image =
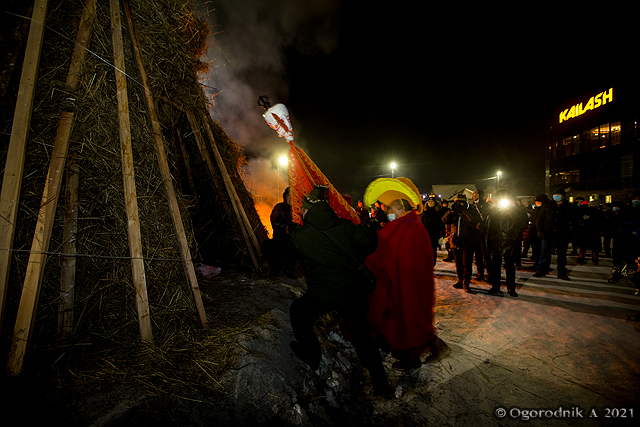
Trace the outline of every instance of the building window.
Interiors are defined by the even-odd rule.
[[[575,155],[580,153],[580,136],[581,135],[577,134],[572,137],[572,144],[573,146],[572,150],[572,154]]]
[[[621,123],[622,122],[619,121],[611,123],[610,134],[610,142],[612,146],[617,145],[621,143]]]
[[[607,123],[600,126],[599,141],[600,141],[599,146],[599,148],[605,148],[609,146],[609,142],[610,136],[609,132],[610,128],[609,123]]]
[[[589,134],[589,151],[593,151],[598,149],[600,145],[600,129],[599,127],[595,127],[590,129]]]
[[[558,141],[553,141],[550,146],[549,148],[551,157],[550,155],[551,160],[553,160],[557,159],[557,151]]]
[[[564,138],[562,142],[563,146],[560,153],[559,157],[567,157],[571,156],[572,152],[572,137],[566,137],[568,138]]]

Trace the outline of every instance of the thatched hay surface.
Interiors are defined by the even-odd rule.
[[[128,361],[142,373],[161,372],[156,368],[179,366],[186,348],[195,360],[201,360],[203,378],[210,376],[212,390],[221,367],[198,358],[198,352],[225,351],[225,338],[243,329],[243,325],[215,314],[215,300],[207,301],[212,330],[199,330],[192,297],[181,262],[154,151],[151,126],[127,27],[123,16],[127,80],[137,195],[145,261],[145,268],[155,343],[147,348],[139,343],[134,287],[132,283],[120,158],[120,148],[109,6],[109,2],[98,1],[95,24],[76,104],[76,117],[69,150],[79,156],[80,180],[77,252],[86,255],[77,259],[75,322],[74,335],[63,357],[80,358],[90,354],[92,367],[72,372],[80,382],[132,376],[119,362]],[[177,162],[172,137],[179,132],[187,145],[201,198],[198,212],[189,191],[178,196],[193,258],[216,263],[226,271],[232,268],[251,268],[246,248],[233,214],[221,208],[229,199],[223,187],[215,188],[196,147],[191,130],[181,112],[158,101],[162,96],[193,111],[198,118],[207,117],[209,105],[198,81],[198,73],[207,70],[200,56],[206,48],[207,25],[194,15],[191,0],[130,0],[143,51],[150,87],[156,101],[171,167],[177,171],[186,166]],[[23,251],[29,251],[60,112],[60,104],[68,95],[64,88],[83,2],[79,0],[50,0],[29,138],[14,248]],[[62,346],[56,340],[57,313],[59,300],[60,256],[52,255],[48,259],[38,307],[32,343],[35,361],[41,351]],[[267,236],[253,207],[253,200],[240,179],[237,168],[244,160],[240,146],[229,138],[220,127],[209,118],[220,151],[248,215],[260,240]],[[29,253],[15,252],[12,258],[11,278],[2,334],[2,347],[8,349]],[[1,105],[0,154],[4,166],[21,66],[15,65]],[[49,251],[61,252],[64,205],[61,197]],[[190,381],[185,377],[150,373],[157,381],[175,385]],[[23,22],[26,11],[20,11],[19,16],[3,14],[3,23]]]

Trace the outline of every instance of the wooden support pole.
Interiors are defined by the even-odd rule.
[[[129,251],[132,259],[132,266],[133,280],[136,292],[136,303],[141,337],[143,341],[152,341],[152,333],[142,247],[134,173],[132,143],[131,139],[129,109],[125,70],[125,62],[121,24],[119,0],[110,0],[111,23],[117,92],[117,96],[123,176],[126,209],[128,228]]]
[[[202,158],[206,165],[212,179],[215,187],[222,187],[225,183],[220,182],[220,178],[216,172],[215,167],[207,149],[200,127],[193,113],[189,110],[183,110],[175,104],[168,102],[172,105],[184,112],[188,120],[198,148]],[[228,202],[225,198],[222,198],[222,202],[225,212],[231,211],[232,209]],[[241,223],[237,225],[241,228]],[[167,99],[163,99],[166,103]]]
[[[9,145],[0,196],[0,330],[2,325],[9,275],[12,248],[15,231],[15,223],[19,203],[26,152],[26,147],[32,111],[32,106],[41,51],[48,0],[36,0],[34,6],[25,53]]]
[[[42,199],[26,272],[9,355],[7,369],[8,375],[15,376],[21,373],[24,356],[28,347],[32,332],[44,268],[46,262],[51,232],[53,225],[64,167],[69,138],[73,121],[73,113],[63,111],[55,141]]]
[[[75,112],[76,93],[80,85],[82,73],[86,59],[96,14],[96,0],[87,0],[81,18],[65,88],[67,95],[65,106]],[[65,199],[65,219],[63,229],[63,253],[68,254],[76,254],[77,219],[78,213],[79,159],[75,154],[68,159],[65,177],[66,186]],[[65,340],[71,336],[73,329],[73,322],[75,299],[75,288],[76,256],[66,256],[61,258],[61,273],[60,296],[58,319],[58,337]]]
[[[66,188],[65,195],[65,218],[63,228],[63,244],[62,251],[66,254],[75,254],[77,233],[79,174],[79,160],[77,156],[73,154],[68,157],[66,174],[65,175]],[[58,314],[58,337],[61,339],[67,339],[72,335],[74,314],[75,298],[76,256],[63,256],[61,260],[61,269],[60,300]]]
[[[7,371],[9,375],[19,375],[21,371],[24,357],[31,338],[39,294],[47,258],[45,254],[48,250],[56,211],[74,117],[74,113],[70,111],[62,111],[52,153],[48,172],[46,180],[28,262],[11,346],[9,354]],[[95,13],[95,0],[89,0],[85,6],[77,36],[77,43],[81,45],[75,47],[66,84],[66,90],[71,96],[78,89],[82,67],[86,55],[86,46],[90,37]]]
[[[197,194],[194,176],[193,177],[193,172],[191,167],[190,158],[186,145],[178,129],[176,129],[176,136],[178,139],[179,144],[186,170],[190,188],[192,195],[194,201],[196,206],[196,210],[199,211],[200,209],[199,199]]]
[[[206,314],[199,287],[181,215],[170,172],[164,145],[161,128],[159,123],[153,98],[149,88],[140,45],[135,29],[131,9],[128,0],[122,0],[132,39],[137,62],[145,92],[149,114],[154,134],[156,156],[169,205],[169,209],[178,242],[179,249],[187,278],[191,288],[198,316],[202,326],[206,329],[207,323]]]
[[[226,167],[220,154],[208,121],[207,117],[203,117],[204,125],[217,163],[223,177],[224,182],[237,214],[239,217],[246,243],[257,270],[261,269],[256,257],[256,252],[260,254],[260,246],[256,237],[253,229],[229,175]]]
[[[254,252],[245,226],[235,199],[232,192],[233,185],[229,186],[230,182],[225,179],[225,173],[228,179],[228,174],[226,174],[226,167],[222,168],[218,167],[223,177],[223,184],[225,187],[231,201],[232,208],[235,214],[238,223],[256,270],[260,270],[260,265]],[[213,179],[217,176],[214,164],[210,157],[209,152],[203,138],[195,116],[190,110],[186,110],[185,113],[189,122],[190,122],[199,150],[204,160]],[[207,124],[206,128],[210,129]]]

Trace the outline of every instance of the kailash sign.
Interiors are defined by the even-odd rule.
[[[576,104],[565,110],[560,112],[559,117],[559,124],[570,119],[575,118],[589,111],[613,101],[613,88],[611,88],[607,91],[604,91],[590,98],[583,107],[583,103]]]

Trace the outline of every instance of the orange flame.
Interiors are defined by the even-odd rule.
[[[262,223],[266,229],[269,238],[272,238],[273,235],[273,231],[270,219],[272,208],[266,205],[262,204],[256,204],[255,206],[258,214]]]

